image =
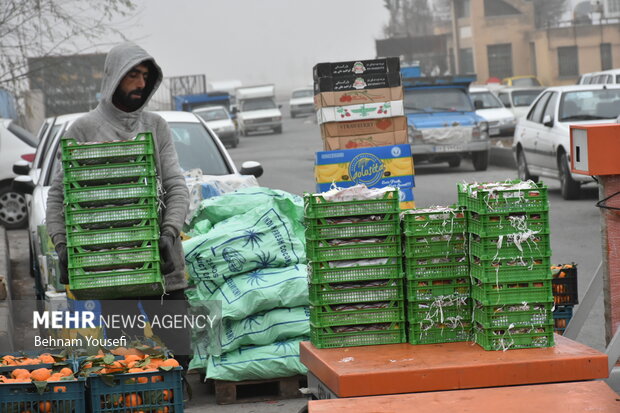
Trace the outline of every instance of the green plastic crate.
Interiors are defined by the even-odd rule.
[[[433,300],[438,297],[455,295],[462,297],[468,297],[470,293],[470,277],[459,277],[457,278],[436,279],[414,280],[407,280],[407,299],[410,301],[422,301]]]
[[[483,283],[475,279],[471,289],[471,297],[486,306],[491,306],[505,304],[535,303],[548,302],[552,302],[553,298],[551,288],[551,280],[529,281],[518,281],[491,283]]]
[[[398,213],[400,212],[399,190],[386,192],[381,199],[355,201],[333,202],[327,201],[321,194],[304,194],[305,212],[306,218],[325,218],[367,215]]]
[[[485,214],[478,214],[474,212],[468,211],[467,223],[468,227],[467,231],[482,237],[489,237],[519,233],[530,231],[540,234],[549,234],[550,229],[549,224],[549,214],[547,211],[537,212],[526,211],[516,212]]]
[[[549,207],[547,188],[542,182],[538,183],[529,182],[529,188],[517,189],[507,189],[514,185],[523,184],[523,181],[517,180],[506,181],[493,183],[469,184],[461,183],[457,184],[459,205],[467,207],[468,210],[481,214],[504,212],[512,212],[531,211],[536,212],[547,211]]]
[[[360,324],[385,323],[397,322],[402,323],[405,321],[405,306],[404,301],[377,302],[366,303],[344,304],[320,306],[310,306],[310,322],[317,327],[323,327]]]
[[[463,209],[455,207],[441,207],[439,208],[433,208],[416,210],[416,209],[406,211],[402,213],[403,227],[403,231],[406,236],[415,236],[434,235],[458,233],[464,233],[467,229],[466,217]]]
[[[133,184],[141,182],[145,179],[153,179],[156,175],[156,168],[153,160],[147,160],[140,162],[86,166],[68,167],[64,169],[64,181],[65,187],[74,188],[112,184]]]
[[[317,348],[332,348],[349,347],[370,345],[393,344],[406,343],[406,330],[403,323],[383,323],[385,324],[365,325],[359,325],[360,328],[371,328],[376,327],[376,330],[345,332],[339,332],[332,327],[316,327],[311,325],[311,329],[310,336],[312,344]]]
[[[403,278],[402,258],[385,258],[385,264],[375,265],[358,265],[349,267],[337,268],[333,267],[334,262],[310,262],[308,266],[309,276],[309,281],[314,284],[323,283],[333,283],[353,281],[366,281],[380,279],[394,279]],[[352,266],[355,263],[351,262]]]
[[[447,257],[411,258],[405,259],[405,271],[407,279],[440,279],[456,277],[465,277],[469,276],[468,256],[449,256]]]
[[[333,245],[327,240],[307,240],[306,247],[307,256],[308,260],[318,262],[342,260],[353,260],[392,257],[400,257],[402,254],[400,237],[382,237],[379,242],[364,242],[350,241],[350,245]]]
[[[445,325],[441,327],[435,327],[434,324],[415,323],[410,325],[408,332],[409,336],[408,342],[413,345],[446,343],[455,342],[472,341],[472,323],[464,321],[457,326]]]
[[[132,269],[142,267],[145,262],[160,262],[160,256],[157,242],[153,242],[151,246],[143,248],[127,249],[115,249],[96,251],[85,251],[80,248],[72,248],[68,250],[68,268],[82,268],[87,271],[111,271],[117,269]]]
[[[466,234],[460,233],[455,234],[431,235],[425,236],[405,237],[405,257],[410,258],[435,257],[462,256],[466,256]]]
[[[156,202],[157,192],[157,184],[155,178],[146,180],[140,184],[109,185],[79,188],[65,188],[65,204],[75,204],[86,208],[116,205],[137,204],[144,200],[151,202]]]
[[[328,218],[306,219],[306,238],[314,240],[324,239],[369,237],[392,236],[397,236],[401,234],[400,221],[398,214],[386,214],[379,216],[375,216],[377,220],[372,220],[360,222],[347,222],[342,220],[348,220],[352,221],[356,217],[341,218]]]
[[[550,241],[550,235],[544,234],[537,234],[533,235],[523,234],[514,234],[496,237],[480,237],[474,234],[469,234],[469,250],[471,255],[485,259],[495,259],[510,258],[551,256]]]
[[[500,327],[485,329],[476,323],[473,330],[475,342],[486,350],[491,351],[531,348],[541,348],[554,346],[553,328],[553,324],[524,327],[516,327],[512,328],[504,327]]]
[[[69,163],[84,164],[119,163],[145,158],[146,156],[154,154],[154,145],[153,138],[151,133],[142,133],[137,135],[135,139],[123,141],[97,142],[82,143],[70,138],[63,138],[61,142],[62,160],[65,165]]]
[[[486,283],[493,283],[505,280],[515,281],[522,280],[527,281],[546,280],[551,278],[550,261],[550,257],[519,258],[519,259],[506,258],[493,260],[494,259],[483,259],[473,256],[470,259],[470,270],[472,276]]]
[[[125,248],[140,247],[150,245],[159,239],[159,227],[153,224],[142,226],[125,228],[102,230],[96,230],[76,232],[67,232],[67,245],[69,248],[78,247],[87,250],[97,250],[115,248]]]
[[[472,318],[471,301],[463,297],[458,297],[458,305],[452,304],[456,301],[450,299],[433,301],[407,302],[407,321],[410,323],[416,323],[435,324],[440,325],[452,322],[456,320],[460,320],[469,322]]]
[[[144,263],[141,269],[127,270],[121,270],[105,272],[100,271],[90,272],[81,268],[69,269],[70,290],[78,300],[97,299],[113,299],[126,297],[149,296],[157,296],[163,294],[163,282],[161,274],[159,262]]]
[[[158,218],[157,205],[155,203],[151,204],[136,206],[111,207],[88,209],[82,209],[67,207],[65,209],[66,224],[68,227],[77,226],[81,229],[99,229],[129,227],[144,224],[143,220],[153,220]]]
[[[544,324],[548,324],[553,318],[553,302],[541,303],[532,303],[492,306],[484,306],[479,302],[475,302],[473,312],[473,320],[485,328],[505,327],[510,325],[521,326],[527,326]]]
[[[345,304],[367,302],[404,300],[403,279],[395,279],[393,280],[380,280],[360,282],[339,283],[325,284],[311,284],[309,287],[309,300],[312,306],[322,306],[332,304]]]

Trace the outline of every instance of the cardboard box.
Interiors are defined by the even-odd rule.
[[[339,76],[355,74],[370,74],[377,73],[400,72],[400,59],[397,57],[389,57],[380,59],[342,62],[324,63],[319,63],[313,67],[313,77],[315,80],[321,77]]]
[[[385,118],[404,115],[403,100],[395,100],[397,101],[380,102],[348,106],[323,107],[317,111],[317,119],[319,124],[330,122],[337,122],[354,120],[373,119]]]
[[[369,135],[383,133],[402,131],[407,131],[407,118],[403,116],[379,119],[369,119],[357,121],[338,122],[326,123],[320,125],[321,130],[321,134],[324,139],[332,137],[345,137],[363,135]]]
[[[315,180],[317,184],[317,190],[321,192],[328,190],[332,183],[343,188],[365,183],[366,187],[384,187],[389,186],[403,188],[415,188],[413,162],[410,145],[395,145],[370,148],[317,152],[315,162]]]
[[[400,131],[366,135],[349,136],[339,137],[328,137],[323,139],[324,150],[329,151],[344,149],[356,149],[360,148],[408,144],[407,130],[400,130]]]
[[[384,73],[357,75],[334,77],[321,77],[314,81],[314,93],[317,94],[322,92],[337,91],[359,90],[383,88],[389,88],[401,86],[401,82],[400,73],[396,72]]]
[[[322,92],[314,96],[315,109],[332,106],[343,106],[381,102],[399,100],[403,100],[403,87],[399,87],[373,89],[367,90],[360,90],[333,92]]]

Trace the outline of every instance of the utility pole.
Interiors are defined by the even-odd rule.
[[[454,74],[458,74],[460,71],[460,46],[459,37],[458,17],[456,11],[456,0],[451,0],[451,9],[452,31],[452,37],[454,60]]]

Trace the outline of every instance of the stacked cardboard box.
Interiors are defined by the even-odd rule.
[[[134,140],[94,143],[80,143],[71,139],[62,139],[62,160],[64,173],[65,214],[68,254],[68,265],[70,289],[77,299],[110,299],[130,296],[157,295],[163,292],[158,245],[159,234],[157,185],[154,156],[154,143],[151,133],[139,134]]]
[[[407,142],[407,122],[404,116],[403,95],[400,74],[400,66],[398,57],[372,60],[331,63],[319,63],[313,69],[315,97],[315,107],[325,150],[349,149],[403,144]]]
[[[469,239],[469,256],[472,285],[474,336],[476,342],[487,350],[501,350],[553,346],[553,303],[550,263],[549,207],[546,186],[529,181],[507,181],[494,183],[472,184],[459,184],[459,203],[467,208],[467,216]]]
[[[409,332],[409,343],[414,344],[427,344],[470,340],[472,331],[469,269],[466,248],[466,218],[463,208],[443,207],[426,208],[403,212],[403,221],[405,241],[407,297]]]
[[[305,196],[305,212],[309,282],[311,341],[317,348],[323,348],[400,343],[405,342],[405,316],[398,190],[378,190],[376,198],[342,201],[318,194]]]

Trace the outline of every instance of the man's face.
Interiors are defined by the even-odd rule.
[[[143,95],[149,74],[149,70],[147,66],[143,64],[139,64],[132,68],[124,77],[121,81],[114,94],[113,99],[114,104],[120,109],[127,112],[131,112],[136,110],[143,104]]]

